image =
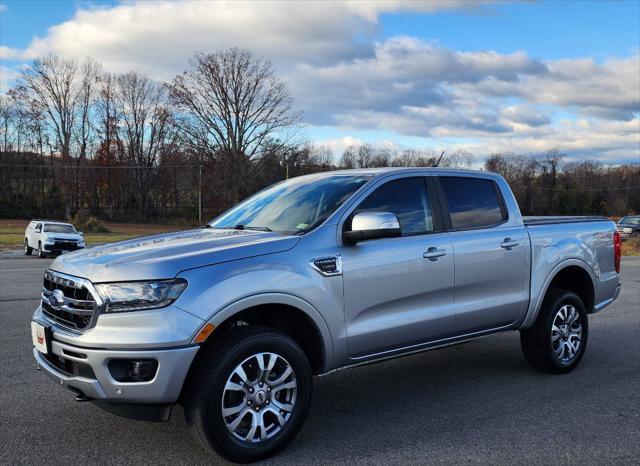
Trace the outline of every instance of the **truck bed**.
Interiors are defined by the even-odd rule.
[[[573,223],[605,221],[610,220],[605,217],[597,216],[524,216],[523,221],[525,226],[546,225],[552,224]]]

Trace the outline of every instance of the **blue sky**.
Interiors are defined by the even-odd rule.
[[[383,32],[385,36],[404,34],[437,41],[444,46],[466,51],[483,49],[506,53],[525,50],[534,57],[549,59],[572,58],[589,56],[599,60],[611,56],[625,56],[640,46],[640,1],[619,1],[601,2],[585,0],[581,1],[552,1],[509,3],[485,6],[475,11],[442,12],[434,15],[413,15],[409,14],[383,15]]]
[[[348,3],[343,1],[282,3],[149,2],[20,1],[0,0],[1,87],[11,86],[18,70],[39,54],[50,53],[76,57],[93,56],[109,70],[119,72],[134,69],[165,80],[180,72],[193,52],[238,45],[270,59],[289,86],[307,121],[303,136],[340,152],[348,144],[373,143],[397,148],[460,149],[484,156],[497,150],[532,151],[558,147],[575,159],[602,157],[613,162],[640,161],[640,124],[638,119],[640,96],[640,1],[566,1],[461,3],[429,2]]]

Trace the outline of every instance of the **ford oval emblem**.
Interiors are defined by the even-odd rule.
[[[50,305],[56,309],[60,309],[63,305],[65,301],[64,298],[64,294],[62,290],[56,289],[51,293]]]

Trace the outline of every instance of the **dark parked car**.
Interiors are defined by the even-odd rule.
[[[640,216],[625,216],[620,219],[617,224],[617,229],[622,239],[627,239],[627,238],[640,235]]]

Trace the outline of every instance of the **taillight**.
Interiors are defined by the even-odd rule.
[[[621,255],[621,239],[620,234],[616,231],[613,238],[614,240],[614,253],[615,265],[615,269],[617,273],[620,273]]]

